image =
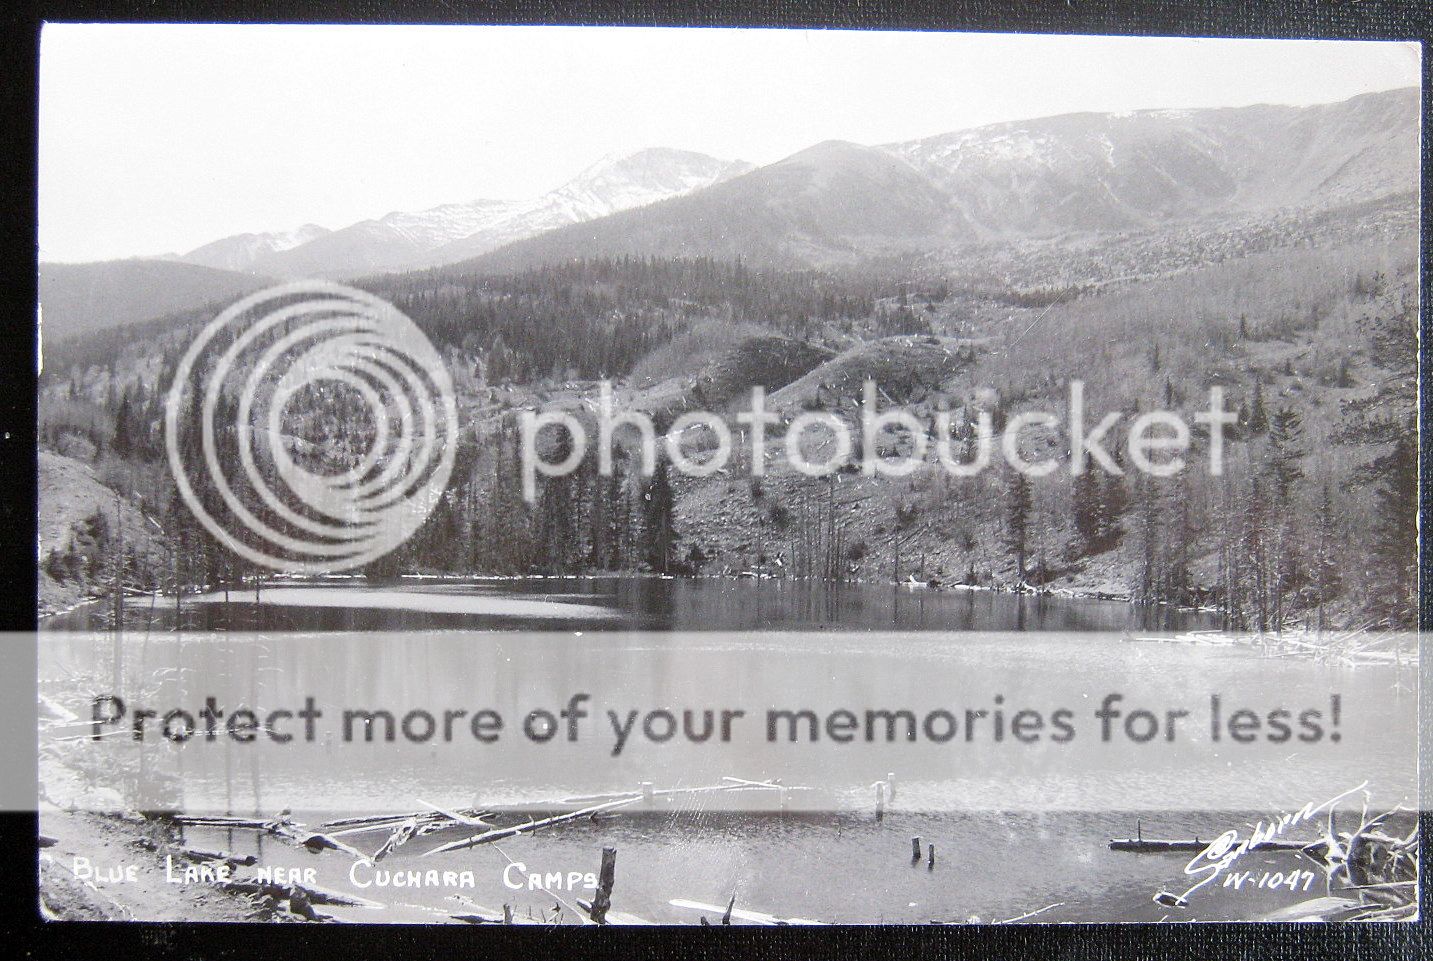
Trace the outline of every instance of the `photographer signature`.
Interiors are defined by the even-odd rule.
[[[1294,812],[1281,814],[1266,822],[1261,820],[1254,825],[1246,838],[1241,838],[1237,830],[1231,829],[1222,833],[1186,864],[1183,874],[1199,879],[1180,896],[1164,891],[1155,896],[1156,901],[1170,906],[1187,907],[1190,894],[1214,881],[1230,869],[1246,854],[1269,842],[1280,839],[1288,830],[1330,810],[1342,800],[1366,789],[1368,782],[1364,782],[1321,803],[1309,802]]]

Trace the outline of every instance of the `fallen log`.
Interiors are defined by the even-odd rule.
[[[519,923],[515,921],[507,921],[501,916],[495,916],[472,913],[465,914],[451,914],[450,917],[455,920],[465,923],[472,924],[492,924]]]
[[[523,924],[532,925],[537,924],[544,925],[550,923],[545,920],[516,916],[512,910],[511,905],[505,904],[501,913],[494,912],[490,909],[478,905],[474,905],[475,910],[470,912],[450,915],[451,919],[470,924],[493,924],[504,925]]]
[[[639,795],[632,797],[603,803],[577,811],[519,825],[498,829],[493,829],[471,837],[439,846],[423,853],[423,857],[469,848],[479,845],[521,835],[594,815],[614,808],[631,804],[641,799]]]
[[[382,860],[400,846],[410,840],[418,833],[418,822],[414,819],[409,819],[398,826],[382,844],[372,857],[372,861],[376,863]]]
[[[1055,902],[1041,908],[1033,910],[1011,918],[994,922],[996,924],[1012,924],[1022,922],[1052,909],[1062,906],[1065,902]]]
[[[317,854],[324,850],[333,850],[340,851],[361,860],[370,860],[368,855],[354,847],[325,834],[319,833],[309,833],[311,834],[298,836],[284,833],[280,836],[296,839],[301,846],[313,853]]]
[[[1208,848],[1210,843],[1199,839],[1164,839],[1125,838],[1109,840],[1109,849],[1137,853],[1153,853],[1176,852],[1199,853]],[[1317,840],[1307,842],[1295,841],[1267,840],[1250,846],[1249,851],[1306,851],[1315,850],[1325,845],[1325,841]]]
[[[166,846],[150,838],[136,838],[132,843],[145,850],[158,853],[162,850],[173,850],[186,859],[200,863],[223,862],[235,867],[256,865],[258,858],[255,854],[239,855],[227,851],[211,850],[185,846]]]
[[[280,820],[226,816],[188,815],[173,815],[172,820],[182,826],[215,827],[242,829],[268,830],[274,823],[284,823],[285,819]]]
[[[409,820],[417,820],[421,826],[430,822],[445,823],[449,820],[481,820],[492,815],[491,811],[469,808],[446,810],[428,804],[431,810],[415,812],[336,819],[324,822],[320,828],[341,830],[329,830],[331,837],[366,831],[390,830],[395,826]]]
[[[424,800],[418,799],[420,803],[431,809],[427,817],[432,818],[441,817],[453,821],[474,826],[489,827],[485,820],[491,816],[491,812],[482,811],[480,812],[456,810],[447,810]]]
[[[177,824],[187,827],[205,827],[262,831],[299,845],[313,853],[319,853],[324,850],[338,850],[362,860],[369,860],[368,855],[330,835],[319,832],[303,832],[303,825],[289,819],[287,809],[277,817],[269,820],[236,817],[175,815],[173,819]]]
[[[185,847],[180,849],[180,853],[185,857],[191,860],[202,862],[220,861],[239,866],[251,866],[257,863],[257,856],[253,854],[239,855],[225,851],[216,851],[197,848]]]
[[[762,790],[783,790],[780,784],[733,783],[698,787],[661,789],[570,797],[561,799],[560,804],[585,804],[613,800],[664,797],[697,794],[743,792]],[[786,788],[786,790],[805,790],[802,788]]]
[[[823,921],[801,918],[784,918],[760,912],[731,908],[730,917],[758,924],[779,926],[792,925],[827,925]],[[724,915],[728,909],[721,906],[683,899],[673,899],[668,902],[675,907]]]
[[[276,900],[292,900],[296,895],[308,903],[332,906],[378,909],[384,907],[381,903],[353,895],[348,895],[312,885],[285,884],[249,878],[242,878],[218,883],[220,888],[233,893],[271,897]]]
[[[1170,852],[1190,852],[1195,853],[1205,850],[1209,844],[1197,838],[1191,840],[1127,838],[1118,838],[1109,840],[1109,850],[1126,851],[1141,853]]]

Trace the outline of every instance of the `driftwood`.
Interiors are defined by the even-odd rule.
[[[251,866],[257,863],[257,856],[252,854],[240,855],[225,851],[210,850],[186,846],[164,845],[150,838],[142,837],[135,839],[132,843],[141,848],[152,852],[171,851],[191,861],[202,863],[223,862],[233,866]]]
[[[548,922],[524,918],[515,918],[509,906],[503,915],[488,915],[475,913],[455,914],[450,915],[451,919],[470,924],[544,924]]]
[[[1136,853],[1158,853],[1173,852],[1196,853],[1204,851],[1211,842],[1198,839],[1162,839],[1110,839],[1109,846],[1110,850],[1125,851]],[[1325,846],[1324,840],[1301,841],[1265,840],[1250,846],[1249,851],[1275,851],[1314,852]]]
[[[730,912],[729,917],[764,925],[782,926],[787,925],[824,925],[828,922],[802,918],[782,918],[769,914],[730,907],[724,909],[722,906],[682,899],[673,899],[668,902],[675,907],[691,910],[696,910],[726,916],[726,911]]]
[[[221,888],[232,893],[269,897],[277,901],[292,900],[296,896],[302,901],[311,904],[377,909],[383,907],[381,903],[353,895],[349,895],[310,885],[286,884],[247,878],[218,882]]]
[[[447,828],[452,822],[487,828],[489,826],[482,816],[488,812],[473,812],[474,816],[458,811],[448,811],[426,802],[421,802],[433,809],[430,813],[411,816],[398,824],[372,857],[374,864],[382,860],[396,849],[415,837]],[[368,831],[376,827],[387,828],[388,822],[376,825],[371,824],[335,833],[342,834],[354,831]]]
[[[417,820],[409,819],[398,826],[372,856],[372,861],[376,863],[382,860],[393,851],[416,835],[418,830]]]
[[[550,921],[527,917],[519,917],[515,915],[510,904],[504,904],[500,913],[469,901],[467,903],[476,910],[463,913],[455,913],[450,915],[451,919],[470,924],[495,924],[504,925],[525,924],[529,925],[550,923]]]
[[[521,835],[594,815],[641,800],[641,794],[631,797],[610,801],[573,812],[509,827],[489,830],[462,840],[439,846],[423,853],[423,857],[469,848],[479,845]]]
[[[320,825],[333,837],[386,830],[390,831],[410,820],[418,822],[419,835],[434,827],[445,827],[454,821],[465,823],[482,820],[492,815],[491,811],[470,808],[446,810],[427,804],[430,810],[416,812],[331,820]]]
[[[1022,922],[1052,909],[1062,906],[1065,902],[1055,902],[1044,907],[1031,911],[1025,913],[1015,917],[995,922],[997,924],[1010,924]]]
[[[257,864],[257,855],[249,854],[240,856],[231,852],[210,850],[188,847],[180,848],[180,853],[188,859],[200,862],[207,862],[220,861],[239,866],[251,866]]]
[[[302,831],[303,825],[291,820],[286,809],[275,818],[266,820],[262,819],[220,816],[199,816],[177,815],[173,820],[178,824],[189,827],[207,827],[261,831],[297,844],[314,853],[329,850],[341,851],[359,859],[368,860],[368,855],[328,834]]]
[[[779,778],[765,781],[754,781],[732,777],[723,777],[724,784],[662,789],[653,789],[646,787],[641,791],[621,792],[563,798],[560,803],[567,804],[588,804],[614,800],[663,797],[697,794],[724,793],[762,790],[769,791],[801,791],[810,789],[802,787],[786,787]]]
[[[368,855],[352,846],[321,833],[311,833],[298,838],[298,843],[308,850],[314,853],[319,853],[324,850],[333,850],[340,851],[360,860],[369,860]]]
[[[607,923],[606,917],[611,905],[611,895],[615,877],[616,848],[603,846],[597,892],[588,910],[591,920],[600,925]]]
[[[175,815],[173,819],[175,823],[185,826],[216,827],[242,829],[268,829],[270,825],[276,823],[274,820],[225,816]]]

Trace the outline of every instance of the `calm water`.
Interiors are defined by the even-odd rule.
[[[201,629],[356,630],[471,628],[611,630],[619,629],[684,630],[847,629],[857,630],[1060,631],[1183,630],[1218,626],[1214,615],[1059,596],[778,580],[732,579],[667,579],[634,577],[479,579],[475,581],[405,580],[383,585],[338,581],[318,585],[277,582],[261,587],[257,605],[251,590],[184,598],[181,616],[186,627]],[[176,619],[172,600],[130,599],[125,623],[139,629],[171,627]],[[109,617],[102,605],[92,605],[47,620],[47,629],[78,630],[102,627]]]
[[[1399,690],[1393,670],[1350,670],[1231,649],[1124,642],[1122,631],[1151,629],[1125,604],[849,586],[837,592],[777,581],[588,580],[265,587],[260,596],[187,603],[185,633],[169,631],[163,607],[131,606],[124,652],[125,691],[145,703],[193,706],[209,693],[224,702],[293,707],[311,695],[333,715],[341,706],[493,709],[514,720],[535,705],[562,706],[574,691],[591,692],[594,725],[572,743],[478,742],[365,744],[321,736],[315,744],[267,749],[193,742],[167,755],[181,775],[186,808],[270,816],[284,806],[305,823],[380,811],[473,805],[500,810],[499,824],[574,794],[714,783],[727,774],[812,788],[782,809],[773,798],[749,800],[739,809],[685,795],[603,820],[424,859],[422,852],[475,830],[463,827],[411,841],[378,867],[473,871],[476,888],[353,888],[345,854],[314,855],[250,832],[190,831],[192,844],[260,853],[266,864],[317,868],[319,884],[384,902],[380,911],[334,909],[358,921],[425,921],[468,910],[513,904],[520,914],[552,907],[552,895],[505,888],[503,869],[518,860],[530,871],[596,872],[604,844],[619,849],[613,909],[658,922],[696,922],[697,913],[670,905],[674,897],[721,905],[736,891],[737,907],[784,916],[855,922],[1005,919],[1054,904],[1039,920],[1253,919],[1285,905],[1328,893],[1321,877],[1307,891],[1206,889],[1183,911],[1152,902],[1158,890],[1184,891],[1187,855],[1111,853],[1108,839],[1132,835],[1209,838],[1308,801],[1321,801],[1368,778],[1376,803],[1391,806],[1413,791],[1415,698]],[[1126,691],[1128,705],[1198,704],[1214,690],[1236,703],[1326,704],[1331,690],[1344,698],[1343,743],[1213,751],[1198,729],[1186,748],[1102,743],[1086,735],[1067,746],[956,741],[949,744],[769,744],[757,738],[728,746],[636,743],[615,758],[598,722],[603,707],[802,706],[824,713],[843,707],[943,708],[1068,705],[1086,713],[1106,691]],[[109,676],[112,639],[52,633],[42,647],[42,688],[61,693],[68,677]],[[1293,855],[1253,855],[1239,865],[1255,872],[1317,867]],[[882,818],[874,811],[873,783],[894,773],[898,791]],[[913,835],[936,847],[935,867],[909,860]],[[92,614],[78,612],[47,626],[82,628]],[[377,848],[383,833],[347,838],[365,852]],[[200,624],[236,632],[199,637]],[[557,891],[570,903],[592,891]]]

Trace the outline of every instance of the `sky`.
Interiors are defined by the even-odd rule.
[[[234,233],[289,229],[308,222],[334,228],[383,214],[481,198],[522,199],[554,189],[603,157],[662,145],[765,165],[827,138],[877,145],[992,123],[1072,112],[1329,102],[1420,82],[1419,46],[1408,43],[1120,38],[900,32],[623,28],[48,24],[43,30],[40,75],[39,183],[41,260],[78,261],[182,252]]]

